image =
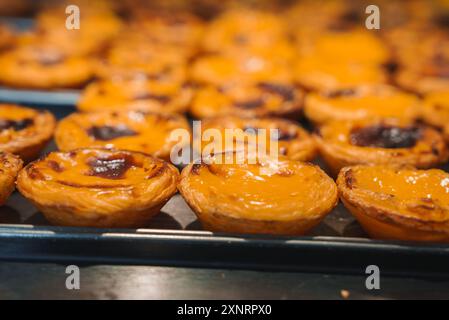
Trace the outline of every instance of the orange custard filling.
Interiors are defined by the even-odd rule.
[[[449,174],[441,170],[434,169],[428,170],[383,166],[356,166],[344,168],[341,172],[338,179],[338,185],[342,199],[346,206],[356,217],[370,235],[377,238],[390,239],[424,241],[449,241]]]

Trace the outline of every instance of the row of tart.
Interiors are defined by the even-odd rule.
[[[342,168],[336,183],[318,167],[307,163],[282,158],[265,160],[254,164],[247,162],[236,164],[226,163],[225,158],[236,157],[239,152],[229,152],[212,155],[184,168],[181,175],[175,167],[164,161],[142,153],[101,149],[80,149],[67,152],[54,152],[37,161],[31,163],[21,170],[22,161],[15,156],[1,152],[1,196],[2,204],[13,189],[16,175],[18,190],[37,207],[52,224],[67,226],[121,227],[145,227],[148,222],[178,190],[195,213],[205,229],[218,232],[271,234],[280,235],[302,235],[318,224],[337,204],[339,195],[344,204],[357,219],[370,236],[375,238],[417,241],[449,241],[448,215],[449,191],[449,174],[440,170],[420,170],[409,167],[381,166],[355,166]]]
[[[64,152],[80,148],[94,148],[123,149],[147,153],[168,161],[173,160],[175,147],[190,149],[193,145],[199,153],[207,147],[210,152],[220,152],[229,147],[234,148],[239,143],[246,145],[258,143],[269,150],[271,145],[275,145],[279,154],[294,160],[309,161],[314,159],[318,151],[335,175],[343,166],[359,164],[386,164],[409,165],[419,168],[432,168],[446,162],[449,154],[445,140],[445,136],[449,138],[449,125],[444,134],[433,128],[408,119],[390,118],[380,118],[332,121],[323,124],[311,135],[297,123],[289,120],[277,118],[244,118],[233,116],[220,117],[203,120],[195,137],[186,118],[181,115],[136,111],[116,111],[89,113],[74,113],[63,119],[57,124],[51,113],[13,105],[0,105],[0,150],[17,154],[26,162],[35,159],[54,135],[57,147]],[[266,135],[262,138],[258,129],[276,130],[277,136]],[[216,129],[217,135],[205,134],[210,129]],[[257,137],[254,141],[248,138],[252,136]]]

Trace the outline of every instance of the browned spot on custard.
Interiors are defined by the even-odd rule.
[[[410,148],[414,147],[421,136],[421,128],[416,126],[406,127],[402,127],[380,124],[371,126],[353,129],[350,134],[350,142],[352,145],[364,147],[372,147],[393,149],[400,148]]]
[[[239,108],[244,109],[253,109],[262,107],[264,104],[264,103],[263,99],[253,99],[255,100],[239,101],[234,102],[234,105]]]
[[[97,140],[106,141],[113,140],[121,137],[130,136],[134,136],[138,134],[124,125],[120,125],[118,126],[93,126],[87,130],[88,135],[92,137]]]
[[[124,178],[127,171],[132,167],[141,167],[141,164],[136,163],[135,159],[131,154],[121,153],[103,157],[92,157],[87,160],[87,165],[91,168],[87,175],[99,177],[107,179],[116,180]]]
[[[53,160],[48,160],[46,165],[54,171],[60,173],[64,171],[64,168],[57,162]]]
[[[353,171],[350,169],[346,171],[344,176],[345,178],[345,183],[348,188],[352,190],[355,185],[356,181]]]
[[[352,96],[357,92],[353,89],[347,88],[349,89],[342,89],[330,91],[324,93],[324,96],[328,98],[336,98]]]
[[[286,85],[264,82],[258,83],[258,87],[263,90],[270,93],[276,94],[282,97],[282,99],[286,101],[290,101],[294,100],[295,95],[294,94],[294,87]]]
[[[27,118],[19,120],[0,119],[0,131],[3,130],[12,129],[16,131],[20,131],[25,129],[34,124],[34,123],[33,119]]]

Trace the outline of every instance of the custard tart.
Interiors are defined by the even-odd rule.
[[[14,191],[16,178],[18,174],[21,169],[23,164],[22,160],[18,157],[9,153],[4,152],[0,151],[0,206],[5,204],[6,201],[13,191]]]
[[[380,166],[360,166],[342,168],[337,180],[338,188],[341,199],[346,207],[357,219],[366,232],[373,238],[392,240],[417,241],[449,242],[449,174],[441,170],[436,169],[426,170],[420,170],[408,167]]]
[[[348,88],[363,85],[381,84],[387,82],[388,78],[384,68],[378,64],[347,61],[340,62],[336,61],[331,58],[326,58],[311,55],[299,59],[295,65],[294,70],[296,83],[309,90],[320,91],[340,89]]]
[[[398,118],[414,120],[418,117],[421,107],[419,99],[413,95],[401,91],[390,86],[382,85],[374,85],[370,86],[361,86],[343,89],[329,90],[318,93],[312,93],[306,97],[305,107],[304,111],[308,119],[317,124],[321,124],[333,120],[357,120],[367,118]]]
[[[15,37],[14,36],[11,30],[7,27],[1,24],[0,25],[0,50],[3,50],[9,48],[14,42]]]
[[[311,164],[290,160],[269,158],[265,161],[250,162],[243,154],[243,161],[237,162],[238,152],[228,152],[220,154],[215,154],[202,159],[200,163],[193,163],[183,169],[178,189],[188,204],[197,215],[204,228],[211,231],[250,234],[302,235],[315,226],[334,208],[338,201],[337,190],[335,182],[319,168]]]
[[[162,207],[176,191],[176,186],[179,175],[178,169],[163,161],[142,153],[126,151],[116,151],[101,149],[79,149],[68,152],[54,152],[41,159],[26,166],[19,174],[17,182],[18,190],[40,210],[49,222],[56,225],[86,227],[135,228],[145,226],[150,219],[159,212]]]
[[[203,86],[197,89],[190,108],[190,112],[194,117],[199,119],[230,115],[245,117],[261,117],[270,116],[290,118],[294,119],[299,117],[302,111],[304,96],[304,92],[290,83],[274,82],[258,82],[254,83],[242,83],[237,85],[219,86]]]
[[[429,124],[438,127],[442,128],[446,127],[449,123],[449,89],[442,91],[437,91],[430,93],[425,96],[422,111],[422,116],[424,121]]]
[[[56,123],[54,116],[46,110],[38,110],[7,104],[0,104],[0,151],[6,151],[17,155],[26,162],[33,160],[39,156],[39,154],[52,137]]]
[[[262,152],[262,147],[267,153],[275,152],[292,160],[306,161],[310,161],[316,156],[317,150],[315,141],[306,131],[294,122],[288,120],[277,118],[244,118],[233,116],[227,116],[225,117],[212,118],[203,120],[201,125],[202,133],[202,137],[210,137],[210,141],[202,141],[201,146],[201,150],[208,154],[207,150],[215,152],[214,153],[238,149],[242,147],[249,151],[252,146],[256,148],[253,150]],[[251,144],[255,145],[244,148]]]
[[[217,52],[239,50],[245,50],[256,47],[263,48],[269,50],[271,45],[286,38],[287,30],[283,20],[274,14],[261,11],[244,9],[240,8],[239,10],[229,10],[214,20],[210,24],[204,35],[202,42],[202,47],[205,52]]]
[[[160,43],[148,42],[148,39],[139,39],[140,33],[129,35],[128,31],[121,35],[111,46],[105,58],[96,65],[96,75],[100,78],[109,79],[114,77],[138,73],[144,73],[148,78],[156,80],[167,74],[171,74],[173,69],[180,68],[185,69],[187,58],[180,49],[175,46],[168,46]]]
[[[51,89],[56,88],[74,88],[79,87],[91,79],[94,70],[92,60],[85,57],[68,56],[56,47],[52,45],[41,44],[37,45],[28,45],[20,46],[7,52],[0,56],[0,64],[2,67],[0,74],[0,83],[10,86],[22,88]]]
[[[419,168],[429,168],[437,165],[447,160],[447,151],[444,139],[440,133],[434,129],[408,121],[390,118],[391,119],[369,119],[353,121],[337,121],[328,123],[320,128],[316,138],[320,152],[327,164],[335,175],[345,166],[359,164],[385,164],[410,165]]]
[[[280,55],[275,52],[261,53],[257,54],[249,53],[234,55],[209,55],[203,56],[196,60],[193,64],[190,71],[190,76],[193,82],[200,84],[221,86],[234,85],[244,83],[271,82],[279,82],[284,83],[293,81],[293,75],[286,60],[277,58]]]
[[[192,99],[193,95],[192,87],[186,84],[182,81],[178,81],[181,75],[165,74],[156,80],[145,74],[136,74],[129,77],[96,81],[87,86],[83,92],[77,104],[78,111],[87,112],[106,111],[135,110],[169,113],[182,113],[186,111]]]
[[[168,11],[160,10],[151,12],[143,11],[139,14],[137,12],[136,28],[147,40],[153,42],[176,48],[184,53],[188,57],[193,56],[198,50],[198,44],[204,33],[204,24],[200,19],[186,11],[184,12]]]
[[[183,130],[190,133],[190,128],[188,122],[184,117],[173,114],[164,114],[135,111],[111,111],[113,112],[81,113],[75,113],[60,121],[57,127],[55,135],[55,140],[57,145],[60,150],[65,151],[81,148],[89,147],[138,151],[146,153],[169,161],[171,150],[178,141],[172,140],[171,134],[176,130]]]

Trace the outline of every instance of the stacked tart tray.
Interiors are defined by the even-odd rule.
[[[75,1],[82,12],[80,29],[70,30],[65,27],[64,2],[34,8],[36,17],[30,21],[8,19],[0,24],[0,236],[2,243],[0,259],[154,264],[271,269],[364,272],[367,265],[376,264],[386,273],[441,275],[449,270],[449,175],[445,169],[449,158],[449,89],[448,4],[444,1],[382,1],[382,30],[367,30],[364,6],[347,0],[319,2],[306,0],[289,3],[264,1],[257,5],[225,1],[212,7],[198,0],[191,3],[126,1],[120,5],[107,1]]]

